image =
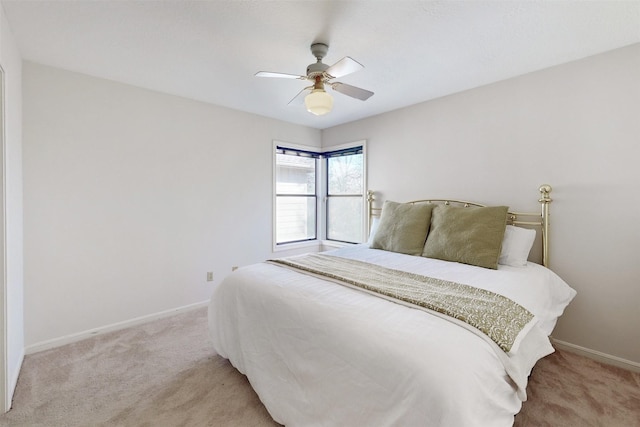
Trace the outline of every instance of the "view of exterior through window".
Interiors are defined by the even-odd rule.
[[[327,189],[326,196],[327,222],[326,235],[327,239],[354,243],[363,241],[363,234],[364,170],[362,149],[334,156],[327,155]]]
[[[317,201],[316,169],[318,160],[314,157],[306,156],[299,152],[287,150],[281,150],[276,155],[276,244],[316,239],[317,219],[316,211]]]
[[[275,157],[275,202],[276,206],[275,231],[276,245],[318,239],[318,198],[322,197],[327,202],[320,205],[326,210],[322,213],[326,221],[326,239],[345,242],[356,243],[363,241],[364,220],[364,157],[362,145],[331,152],[319,153],[277,146]]]

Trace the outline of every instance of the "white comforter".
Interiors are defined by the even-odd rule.
[[[209,308],[209,327],[215,350],[247,377],[274,420],[289,426],[511,426],[524,398],[527,378],[536,360],[554,351],[547,337],[558,317],[576,293],[549,269],[531,263],[521,268],[500,266],[495,270],[371,249],[360,245],[335,251],[331,254],[380,264],[389,267],[484,288],[505,295],[531,311],[539,321],[527,333],[516,352],[505,354],[487,340],[449,320],[347,287],[267,263],[256,264],[239,269],[216,287]]]

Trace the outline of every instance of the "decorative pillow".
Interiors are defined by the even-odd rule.
[[[425,203],[416,204],[400,203],[389,201],[385,201],[381,213],[379,223],[370,247],[374,249],[379,249],[413,255],[421,255],[429,228],[431,220],[431,212],[434,205]]]
[[[422,255],[426,257],[458,262],[497,270],[498,259],[500,255],[503,237],[505,232],[508,207],[504,206],[490,207],[453,207],[445,205],[438,205],[433,211],[430,231]]]
[[[507,225],[505,231],[502,246],[501,254],[498,260],[498,264],[519,267],[526,266],[528,258],[536,236],[536,231],[532,229],[527,229],[510,225]]]

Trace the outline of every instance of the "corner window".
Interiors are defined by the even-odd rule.
[[[274,175],[274,240],[276,246],[315,240],[329,240],[348,243],[358,243],[365,240],[365,194],[366,189],[364,140],[360,142],[342,146],[330,151],[314,151],[312,147],[295,146],[275,142]]]

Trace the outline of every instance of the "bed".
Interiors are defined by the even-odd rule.
[[[526,397],[527,379],[536,361],[554,351],[548,337],[576,292],[549,269],[549,210],[551,186],[540,186],[540,213],[516,213],[503,206],[490,206],[458,200],[423,200],[406,203],[387,202],[376,208],[373,193],[368,194],[372,233],[369,242],[321,253],[270,260],[238,269],[215,288],[209,307],[209,329],[215,351],[246,376],[274,420],[288,426],[511,426]],[[534,242],[540,247],[540,264],[527,260]]]

